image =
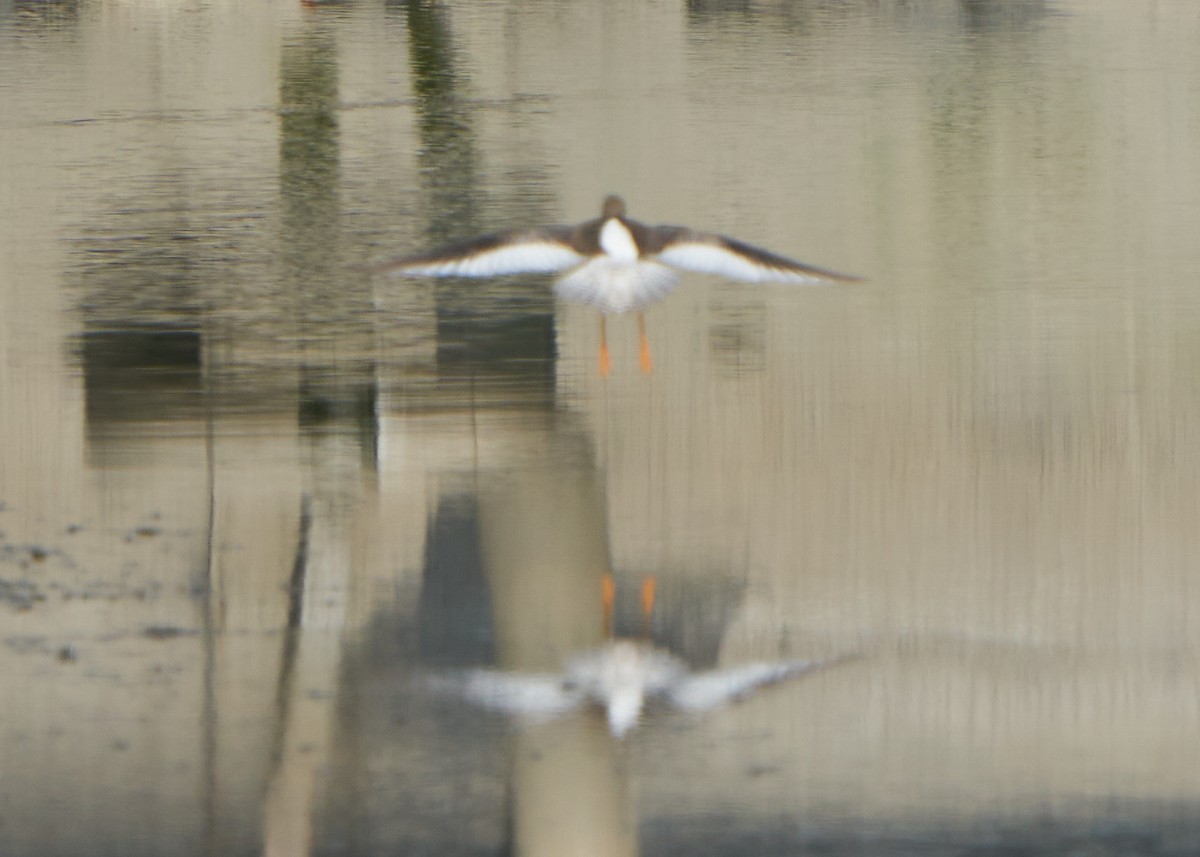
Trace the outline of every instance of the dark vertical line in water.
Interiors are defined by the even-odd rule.
[[[265,779],[264,803],[268,799],[271,787],[276,781],[284,760],[285,744],[290,716],[291,687],[293,682],[302,622],[304,589],[307,573],[309,541],[312,517],[312,497],[306,493],[301,500],[300,526],[295,560],[288,588],[288,613],[275,697],[276,729],[268,757],[268,773]]]
[[[358,284],[348,282],[340,275],[341,205],[341,160],[339,116],[339,56],[336,24],[320,17],[309,19],[303,31],[283,42],[279,63],[279,197],[283,227],[280,251],[298,347],[297,425],[302,437],[309,428],[346,417],[347,405],[358,407],[357,385],[361,364],[355,310],[364,304]],[[291,704],[299,661],[313,518],[313,495],[300,495],[299,528],[294,560],[287,586],[286,618],[275,689],[272,733],[267,750],[267,773],[264,785],[264,818],[274,823],[273,789],[287,787],[281,781],[288,760]],[[263,826],[263,840],[274,833]]]
[[[303,614],[304,591],[307,573],[309,540],[312,516],[312,497],[306,493],[301,500],[300,526],[296,554],[288,587],[288,615],[276,694],[277,732],[270,755],[270,773],[267,782],[273,782],[283,758],[283,749],[290,709],[290,693]]]
[[[451,29],[445,7],[417,0],[407,0],[403,4],[408,36],[410,70],[416,102],[416,116],[421,147],[418,153],[423,188],[428,196],[428,209],[431,216],[430,239],[437,240],[464,236],[474,230],[476,217],[475,202],[479,192],[478,159],[475,149],[475,135],[466,101],[462,95],[463,81],[457,66]]]
[[[470,376],[469,391],[469,408],[472,443],[472,490],[478,495],[480,479],[480,450],[479,439],[478,402],[476,392],[476,376],[473,371]]]
[[[284,644],[276,693],[277,730],[269,756],[269,774],[265,780],[268,786],[275,781],[283,761],[285,739],[290,713],[290,694],[300,633],[300,628],[289,627],[285,632]]]
[[[362,399],[356,404],[355,419],[359,437],[361,461],[377,484],[379,460],[379,448],[380,426],[379,409],[380,387],[378,363],[373,359],[370,365],[369,380],[362,391]]]
[[[308,493],[302,497],[297,549],[288,586],[288,596],[289,602],[286,627],[290,630],[299,628],[301,624],[308,560],[308,552],[312,518],[312,496]]]
[[[202,627],[203,668],[202,735],[202,759],[204,782],[204,852],[211,857],[217,855],[217,725],[215,625],[219,620],[214,607],[214,594],[220,591],[214,579],[215,567],[215,417],[207,354],[202,351],[201,378],[204,404],[206,472],[208,499],[206,530],[205,574],[202,586],[204,605]]]
[[[408,36],[409,58],[419,142],[418,160],[426,202],[428,240],[437,243],[476,232],[476,200],[480,193],[473,120],[462,92],[463,80],[457,66],[451,28],[445,8],[419,0],[406,0],[403,4]],[[479,342],[486,344],[483,321],[474,310],[473,289],[464,290],[459,282],[439,280],[435,283],[436,361],[440,377],[452,373],[459,380],[473,371],[472,360],[480,354]]]
[[[512,776],[505,779],[503,803],[505,816],[503,837],[497,857],[513,857],[516,852],[516,789]],[[513,749],[513,742],[509,742],[510,757],[517,751]],[[510,758],[510,766],[515,765],[515,759]]]
[[[484,195],[474,108],[467,94],[469,80],[455,46],[451,17],[445,6],[420,0],[407,0],[400,5],[407,23],[410,67],[420,148],[418,154],[428,223],[427,236],[431,243],[466,237],[478,231],[477,203]],[[553,404],[556,349],[553,300],[532,307],[513,301],[481,300],[479,285],[465,286],[460,280],[438,279],[434,285],[437,339],[436,358],[439,377],[459,383],[479,381],[489,401],[510,397],[517,387],[525,400],[536,398],[538,405]]]

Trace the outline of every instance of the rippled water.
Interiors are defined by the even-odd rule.
[[[696,854],[1194,854],[1200,834],[1200,638],[1199,605],[1200,393],[1196,378],[1200,212],[1200,17],[1193,3],[931,2],[256,3],[9,2],[0,16],[0,854]],[[547,279],[399,281],[364,274],[362,265],[497,228],[593,218],[605,193],[623,193],[635,218],[713,229],[868,281],[829,287],[744,286],[696,274],[646,315],[655,371],[641,374],[634,318],[609,319],[613,375],[600,378],[596,312],[554,302]],[[701,713],[652,704],[625,738],[612,735],[598,710],[508,716],[452,690],[464,675],[547,675],[614,635],[653,643],[702,673],[758,662],[845,658]],[[601,596],[609,572],[616,592],[610,621]]]

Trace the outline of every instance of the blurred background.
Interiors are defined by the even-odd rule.
[[[527,2],[0,0],[0,855],[475,854],[1193,854],[1200,831],[1200,527],[1200,247],[1200,8],[1191,0],[1132,3],[1086,0],[534,0]],[[354,268],[497,228],[592,219],[606,193],[622,193],[634,218],[719,231],[813,264],[866,276],[861,285],[752,287],[694,274],[646,315],[655,372],[639,372],[634,318],[609,319],[613,375],[598,375],[596,312],[555,302],[546,277],[474,281],[375,278]],[[859,656],[696,718],[653,710],[627,739],[614,739],[594,711],[534,724],[480,710],[429,688],[462,668],[555,672],[570,654],[604,643],[601,577],[615,575],[617,635],[644,636],[701,670],[759,660]],[[645,578],[657,580],[658,600],[645,632],[637,595]]]

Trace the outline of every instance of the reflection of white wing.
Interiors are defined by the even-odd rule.
[[[754,663],[719,671],[700,673],[685,677],[668,690],[668,697],[675,705],[686,710],[704,710],[724,704],[745,696],[762,686],[796,676],[824,665],[824,662],[808,661],[793,662]]]
[[[583,700],[583,695],[578,691],[565,685],[561,677],[549,675],[528,675],[506,674],[481,670],[475,670],[464,675],[461,687],[462,695],[469,701],[481,706],[506,713],[538,715],[556,715],[567,711],[579,705]]]

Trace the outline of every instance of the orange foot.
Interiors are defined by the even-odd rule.
[[[603,634],[610,638],[613,634],[613,619],[615,596],[615,583],[611,573],[605,572],[602,578]]]
[[[639,354],[639,363],[642,373],[648,375],[653,373],[653,364],[648,341],[643,339],[640,345]]]
[[[638,317],[639,351],[639,364],[642,372],[647,375],[651,374],[653,370],[653,364],[648,339],[646,335],[644,315],[639,312]]]
[[[644,635],[649,639],[651,628],[651,620],[656,598],[656,578],[652,575],[645,578],[642,587],[641,596],[643,615],[643,627]]]

